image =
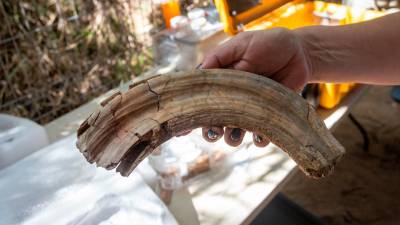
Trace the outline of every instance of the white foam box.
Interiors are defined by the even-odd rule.
[[[9,115],[4,114],[0,114],[0,170],[8,166],[46,146],[50,143],[49,142],[46,132],[44,128],[38,124],[30,120]]]

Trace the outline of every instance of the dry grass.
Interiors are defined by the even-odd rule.
[[[138,75],[152,65],[151,42],[143,26],[148,18],[152,5],[151,1],[129,0],[108,1],[94,0],[38,0],[34,1],[0,1],[0,20],[2,24],[0,28],[0,112],[30,118],[40,123],[44,124],[84,103],[124,81]],[[145,32],[138,34],[137,22],[140,22],[140,30]]]

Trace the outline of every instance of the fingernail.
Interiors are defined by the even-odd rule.
[[[235,142],[240,140],[241,136],[241,129],[239,128],[234,128],[232,131],[230,136],[233,141],[235,141]]]
[[[200,69],[202,65],[202,63],[198,64],[195,68],[196,69]]]
[[[259,135],[254,135],[254,140],[259,143],[263,141],[262,137]]]
[[[211,129],[209,129],[207,133],[207,137],[211,140],[214,140],[218,138],[218,133]]]

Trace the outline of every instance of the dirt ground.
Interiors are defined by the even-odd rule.
[[[283,193],[291,199],[331,225],[347,224],[356,225],[400,225],[400,104],[394,102],[390,97],[390,87],[372,87],[368,92],[354,107],[351,112],[364,126],[370,136],[370,144],[369,153],[365,153],[362,147],[363,143],[361,135],[352,122],[347,118],[338,126],[334,133],[337,138],[345,147],[347,151],[346,155],[337,166],[332,176],[319,180],[310,179],[299,173],[285,186]]]

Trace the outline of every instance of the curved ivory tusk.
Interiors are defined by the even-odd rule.
[[[265,77],[241,71],[219,69],[172,73],[154,76],[130,86],[129,90],[123,94],[119,92],[102,102],[102,108],[82,123],[78,131],[78,139],[77,146],[90,163],[96,162],[98,166],[110,169],[116,168],[124,176],[128,176],[138,164],[158,146],[172,137],[185,131],[200,127],[225,126],[239,127],[252,132],[263,134],[288,154],[308,176],[317,178],[328,175],[345,151],[338,141],[332,136],[311,106],[296,93],[276,82]]]

